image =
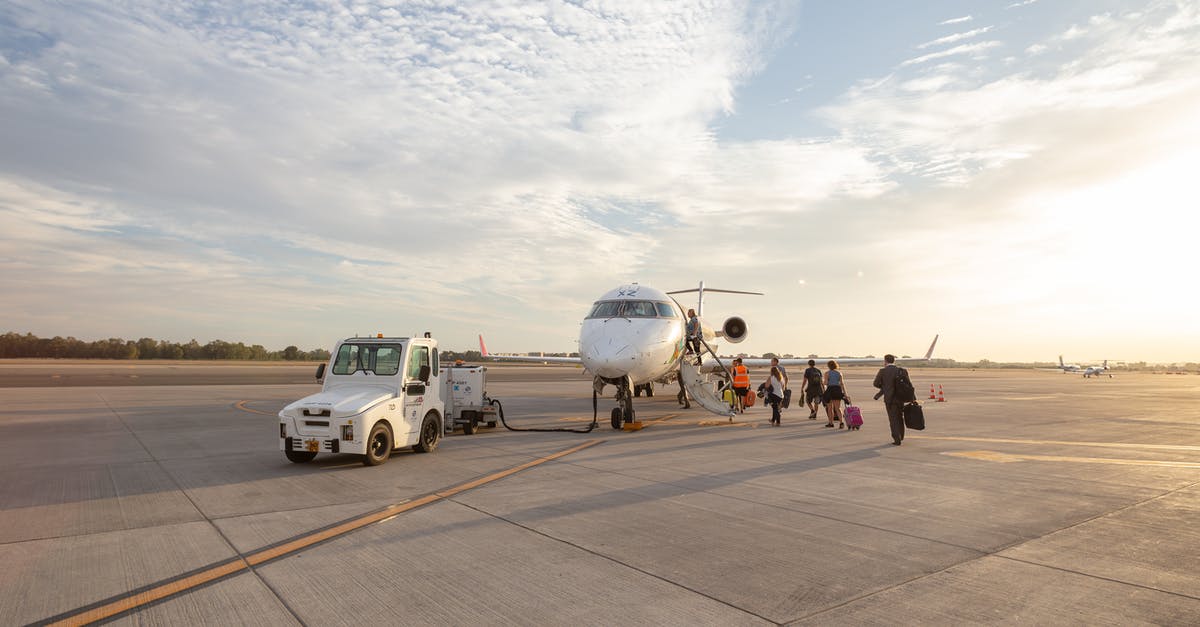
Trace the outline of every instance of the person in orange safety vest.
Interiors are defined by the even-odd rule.
[[[749,392],[751,383],[749,375],[748,368],[744,366],[741,357],[734,359],[732,363],[732,386],[736,404],[736,408],[740,413],[744,413],[744,396]]]

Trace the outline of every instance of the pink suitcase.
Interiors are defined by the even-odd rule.
[[[857,428],[863,424],[862,412],[859,406],[851,405],[845,406],[845,412],[844,417],[846,426],[850,428]]]

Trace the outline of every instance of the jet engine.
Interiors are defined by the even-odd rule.
[[[719,335],[731,343],[739,343],[746,339],[748,333],[748,329],[747,325],[743,319],[737,316],[733,316],[726,319],[722,325]]]

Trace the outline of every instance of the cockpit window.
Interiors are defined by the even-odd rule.
[[[403,346],[399,345],[355,344],[342,344],[334,360],[332,371],[333,375],[349,375],[359,371],[369,372],[381,376],[388,376],[395,375],[399,370]]]
[[[608,318],[617,317],[620,311],[622,301],[602,301],[594,304],[593,308],[587,317],[590,318]]]
[[[656,311],[653,303],[648,301],[626,301],[623,313],[627,317],[656,317]]]
[[[672,305],[664,302],[625,300],[618,300],[614,301],[602,301],[596,302],[587,318],[615,318],[619,317],[630,318],[673,318],[678,317]]]

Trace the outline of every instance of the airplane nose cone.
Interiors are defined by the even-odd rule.
[[[586,368],[597,375],[604,377],[615,378],[622,377],[629,373],[635,362],[635,353],[627,343],[620,343],[606,342],[602,344],[594,344],[580,357]]]
[[[626,321],[617,319],[586,325],[580,340],[581,360],[586,368],[595,375],[608,378],[619,378],[628,374],[636,364],[638,350],[632,344]]]

